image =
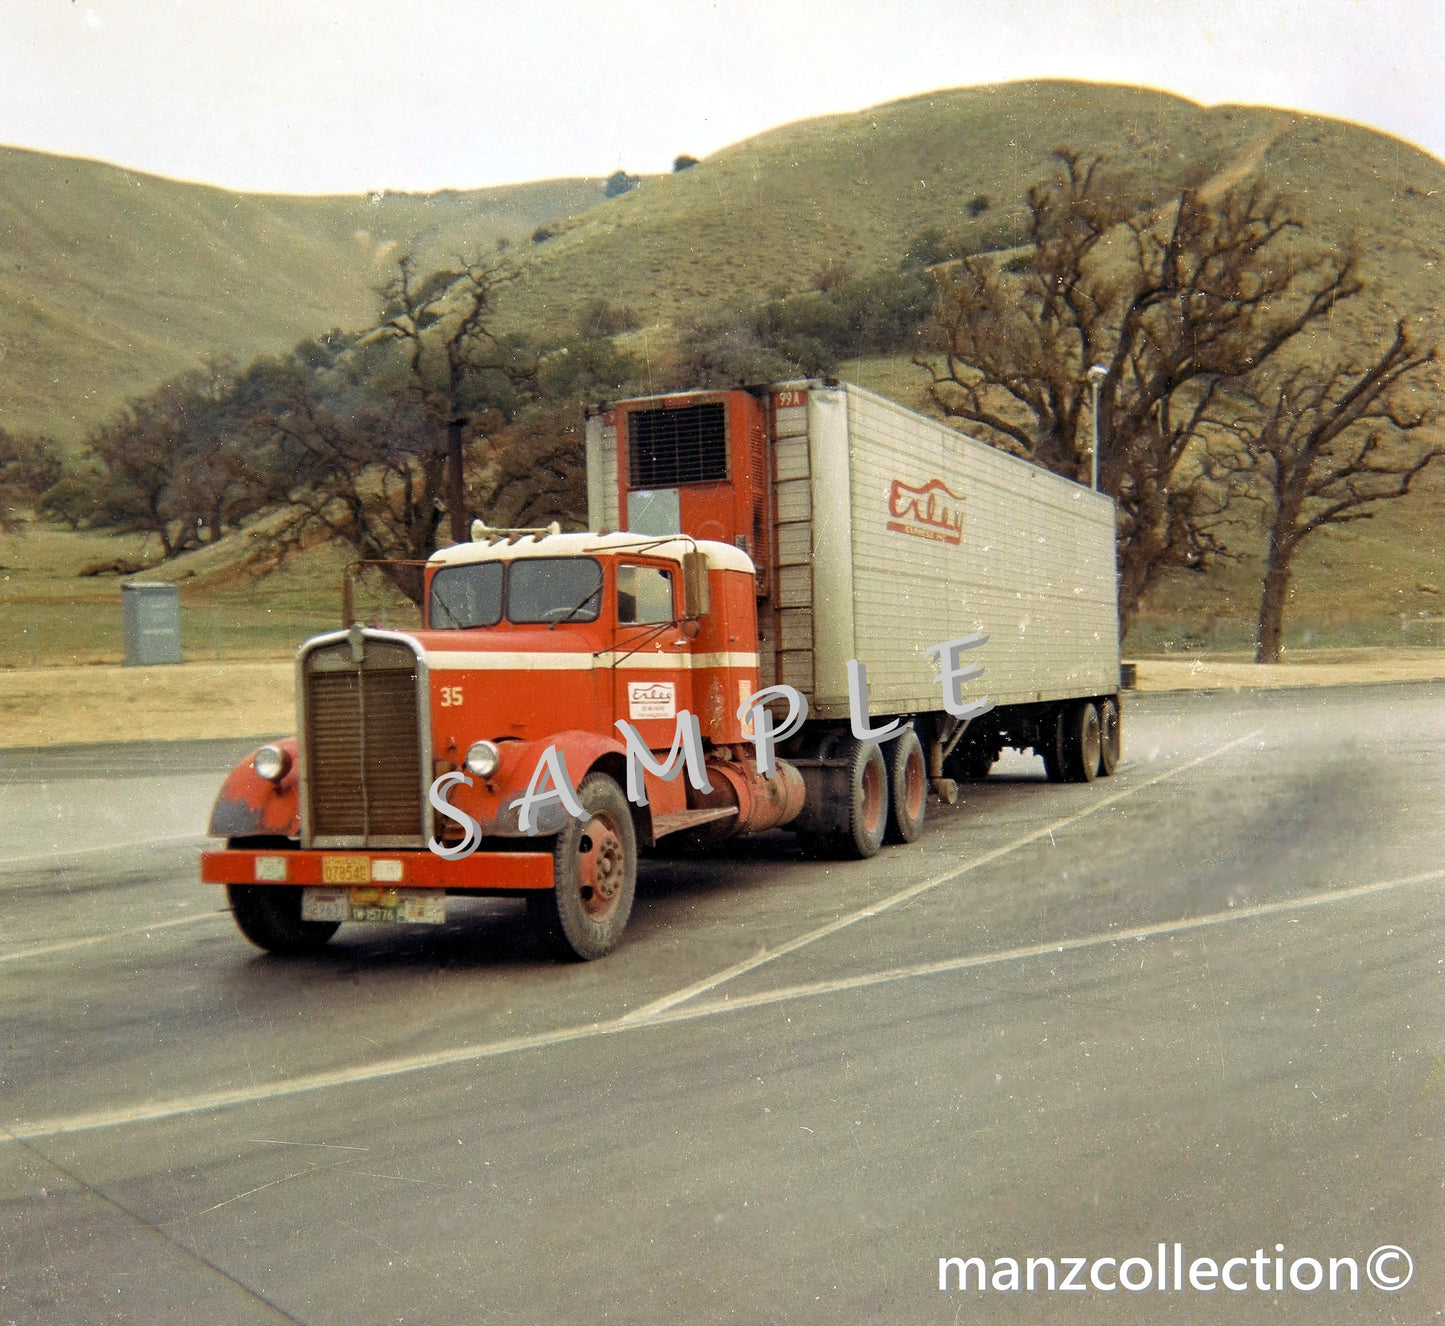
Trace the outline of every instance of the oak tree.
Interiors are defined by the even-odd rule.
[[[1223,550],[1216,523],[1229,492],[1210,482],[1197,454],[1222,389],[1260,368],[1361,286],[1351,248],[1310,238],[1286,202],[1256,182],[1212,191],[1191,187],[1163,207],[1140,202],[1095,159],[1060,150],[1056,175],[1032,187],[1027,198],[1027,245],[1010,254],[974,254],[937,269],[939,352],[915,360],[930,373],[929,393],[940,412],[971,427],[985,440],[1074,479],[1089,482],[1091,445],[1089,368],[1098,364],[1098,468],[1100,488],[1117,500],[1120,628],[1127,630],[1149,589],[1169,567],[1203,568]]]
[[[411,255],[400,258],[397,273],[381,291],[385,303],[381,318],[369,334],[371,339],[397,341],[406,347],[409,378],[402,389],[427,421],[427,433],[438,432],[445,442],[445,492],[435,494],[444,501],[452,543],[469,538],[464,472],[464,445],[507,421],[519,402],[530,394],[537,367],[517,341],[500,335],[493,328],[497,290],[516,278],[500,259],[465,262],[459,269],[439,271],[418,280]]]
[[[1267,505],[1267,550],[1256,637],[1256,663],[1278,663],[1294,559],[1303,543],[1323,527],[1371,519],[1382,502],[1405,496],[1416,479],[1445,449],[1411,440],[1435,423],[1439,385],[1431,371],[1438,358],[1437,348],[1420,342],[1401,317],[1387,343],[1366,359],[1344,356],[1262,371],[1250,377],[1228,425],[1243,445],[1238,450],[1215,451],[1215,463],[1245,480]]]

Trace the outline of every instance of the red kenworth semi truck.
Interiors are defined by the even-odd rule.
[[[632,908],[638,850],[676,833],[704,841],[786,827],[833,853],[863,857],[921,832],[930,789],[953,805],[958,780],[982,778],[1005,745],[1039,752],[1050,779],[1084,781],[1112,773],[1121,753],[1113,503],[1108,498],[847,383],[810,381],[618,401],[587,412],[588,533],[473,527],[473,541],[439,550],[425,565],[422,629],[350,628],[307,641],[296,656],[298,737],[263,748],[233,771],[217,799],[208,831],[227,846],[202,854],[202,879],[227,886],[238,927],[261,948],[288,954],[324,945],[343,921],[442,921],[447,896],[520,895],[551,946],[565,957],[598,958],[617,944]]]

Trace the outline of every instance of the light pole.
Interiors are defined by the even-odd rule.
[[[1092,418],[1091,439],[1091,489],[1098,491],[1099,426],[1099,396],[1100,386],[1108,374],[1108,367],[1096,363],[1087,370],[1087,377],[1091,390],[1091,414]]]

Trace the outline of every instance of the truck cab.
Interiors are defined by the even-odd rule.
[[[730,544],[632,534],[494,530],[477,523],[472,541],[436,552],[424,569],[423,627],[405,632],[356,627],[311,639],[297,653],[298,737],[257,753],[233,772],[216,803],[209,830],[228,846],[203,855],[203,880],[228,885],[242,932],[268,950],[295,951],[324,943],[342,920],[439,920],[446,895],[526,894],[548,938],[570,956],[596,957],[616,942],[631,904],[637,848],[679,831],[745,832],[793,817],[802,806],[802,780],[790,768],[771,781],[758,777],[738,709],[757,688],[755,574],[749,555]],[[711,775],[708,789],[643,768],[644,802],[628,801],[624,719],[653,755],[671,752],[680,716],[695,715]],[[592,816],[582,822],[555,798],[525,826],[519,813],[550,751]],[[471,821],[482,848],[464,852]],[[438,799],[437,780],[458,774]]]

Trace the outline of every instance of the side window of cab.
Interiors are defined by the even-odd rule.
[[[661,624],[675,620],[673,578],[669,571],[656,567],[628,564],[619,565],[617,573],[618,615],[619,625]]]

